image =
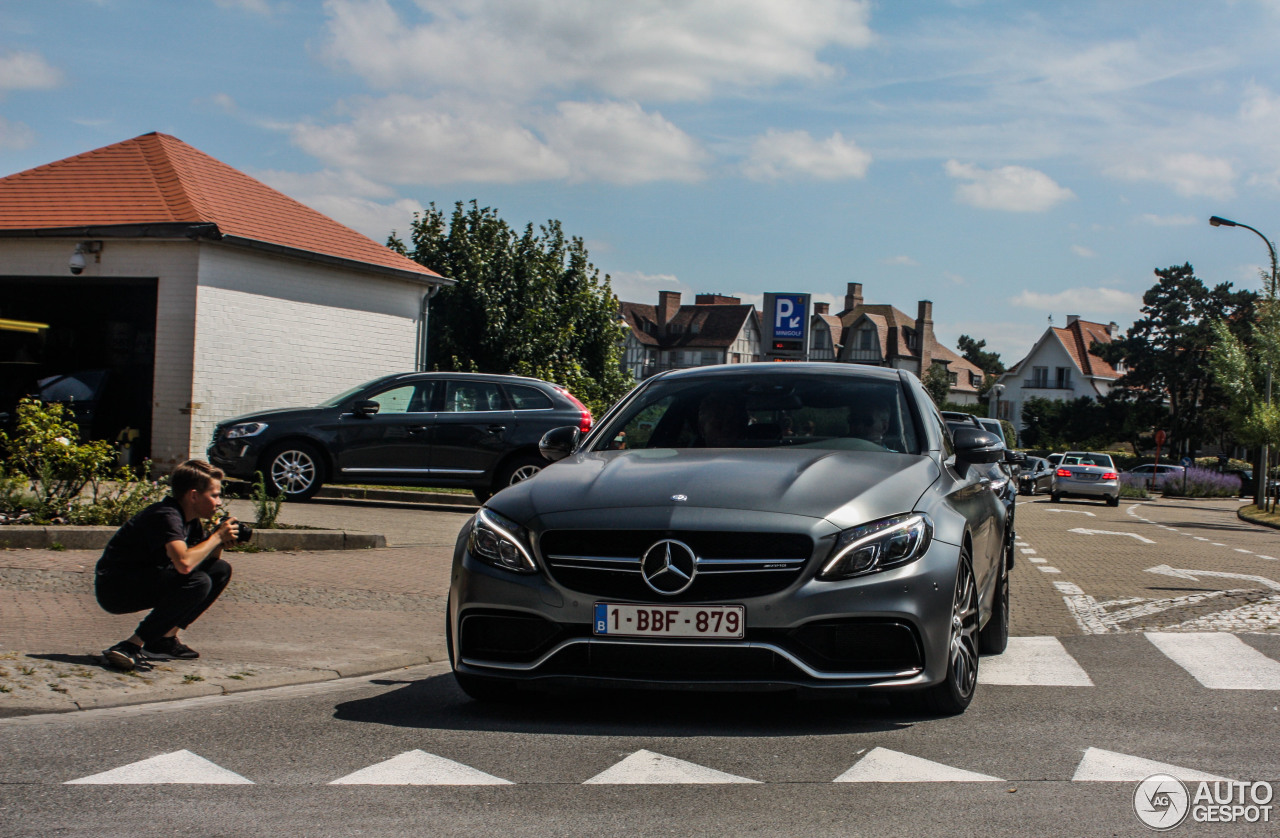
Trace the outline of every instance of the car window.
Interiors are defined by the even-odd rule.
[[[755,448],[793,446],[845,450],[920,452],[920,436],[902,388],[896,381],[873,381],[844,375],[816,376],[753,375],[654,382],[614,417],[600,437],[596,449],[693,448]]]
[[[550,409],[554,407],[552,400],[546,394],[534,387],[522,385],[506,385],[507,394],[516,410],[531,410]]]
[[[368,398],[379,403],[379,415],[392,414],[397,414],[426,411],[430,403],[429,395],[431,385],[430,381],[414,384],[406,384],[383,391]]]
[[[1112,468],[1113,464],[1111,459],[1108,455],[1098,454],[1085,454],[1080,460],[1081,464],[1107,468]]]
[[[1070,465],[1077,465],[1081,463],[1081,458],[1077,456],[1064,456],[1059,464],[1065,466]]]
[[[500,389],[496,383],[480,381],[458,381],[452,380],[447,382],[442,412],[479,412],[503,410],[507,409]]]

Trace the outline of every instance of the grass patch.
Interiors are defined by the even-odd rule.
[[[1241,507],[1239,511],[1240,516],[1246,520],[1253,521],[1278,527],[1280,527],[1280,512],[1268,512],[1264,511],[1255,505],[1250,504]]]
[[[188,674],[184,676],[184,683],[194,683],[206,680],[201,676],[193,674]]]

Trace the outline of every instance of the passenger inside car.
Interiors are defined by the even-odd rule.
[[[733,447],[746,437],[749,418],[744,401],[734,393],[714,392],[703,398],[699,405],[697,419],[697,430],[701,447]]]

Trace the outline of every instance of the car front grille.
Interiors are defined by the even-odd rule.
[[[811,537],[797,533],[716,531],[611,530],[555,530],[544,533],[539,542],[540,552],[553,580],[584,595],[631,601],[704,602],[739,599],[773,593],[792,585],[815,550]],[[689,588],[675,595],[657,594],[641,577],[641,559],[649,548],[663,539],[675,539],[689,546],[697,557],[697,572]]]

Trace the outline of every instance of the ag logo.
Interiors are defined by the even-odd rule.
[[[1154,830],[1163,831],[1179,826],[1187,816],[1190,806],[1190,799],[1188,791],[1181,781],[1172,776],[1164,774],[1155,774],[1141,781],[1134,793],[1133,803],[1136,814],[1143,824]]]

